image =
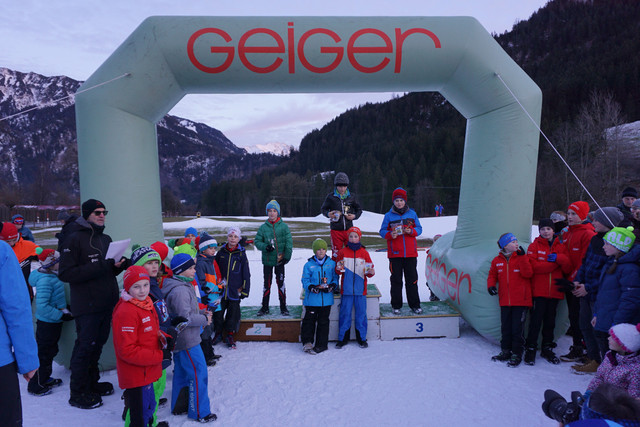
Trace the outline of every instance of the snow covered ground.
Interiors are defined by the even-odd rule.
[[[351,344],[338,351],[331,343],[328,351],[314,356],[303,353],[300,344],[273,342],[240,342],[235,351],[219,345],[215,351],[223,356],[214,367],[209,368],[209,395],[218,420],[212,425],[255,426],[286,426],[293,425],[326,426],[548,426],[557,425],[543,414],[540,407],[544,390],[551,387],[567,397],[574,390],[584,391],[591,377],[571,375],[568,363],[552,365],[539,358],[535,366],[523,366],[513,369],[489,359],[500,350],[461,321],[461,337],[456,339],[416,339],[387,342],[371,340],[368,350]],[[25,426],[122,426],[120,391],[104,398],[104,406],[93,410],[81,410],[68,405],[69,370],[54,364],[54,376],[62,378],[65,384],[46,397],[36,397],[27,394],[25,381],[21,380]],[[304,261],[313,254],[310,249],[296,249],[286,271],[289,305],[300,305],[300,277]],[[262,278],[260,252],[248,249],[252,278],[252,290],[244,305],[260,305]],[[386,252],[371,252],[377,273],[372,280],[382,292],[381,303],[390,302]],[[421,219],[425,238],[455,229],[455,217]],[[237,222],[201,218],[179,223],[166,223],[164,229],[184,229],[189,226],[223,228]],[[198,425],[183,416],[172,416],[168,406],[159,410],[159,420],[168,420],[171,426]],[[366,213],[356,224],[365,231],[377,232],[381,219],[378,214]],[[424,263],[426,255],[422,251],[418,262],[421,300],[427,300],[429,293],[424,283]],[[568,352],[570,338],[562,337],[558,343],[557,354]],[[103,373],[103,379],[118,385],[115,370]],[[171,368],[169,368],[166,396],[171,397]],[[311,222],[323,222],[324,218],[307,218]],[[219,221],[213,225],[206,221]]]

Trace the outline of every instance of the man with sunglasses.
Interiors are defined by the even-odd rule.
[[[70,363],[71,374],[70,383],[70,405],[84,409],[92,409],[102,405],[102,396],[113,394],[114,390],[112,384],[105,382],[98,382],[99,376],[98,362],[104,345],[109,337],[112,311],[119,298],[119,291],[116,278],[126,267],[124,258],[118,261],[105,258],[111,239],[104,231],[107,211],[103,203],[95,199],[89,199],[82,204],[82,217],[77,218],[75,230],[62,244],[59,276],[61,280],[70,284],[71,311],[75,318],[77,335]]]

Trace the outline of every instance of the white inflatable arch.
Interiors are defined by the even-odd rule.
[[[82,91],[125,74],[129,76],[76,95],[76,111],[81,199],[96,198],[102,200],[110,211],[108,231],[114,239],[129,237],[135,242],[150,243],[163,237],[156,124],[187,93],[242,93],[439,91],[467,120],[457,231],[445,235],[430,251],[426,278],[441,298],[448,298],[482,335],[499,337],[499,312],[496,299],[486,293],[486,278],[490,261],[497,253],[496,239],[504,232],[512,232],[526,245],[531,229],[539,132],[514,99],[514,94],[538,123],[540,118],[542,96],[539,88],[495,41],[476,19],[469,17],[151,17],[145,20],[82,86]]]

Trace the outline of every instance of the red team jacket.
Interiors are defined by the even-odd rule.
[[[538,236],[529,246],[527,251],[533,270],[532,286],[533,297],[540,297],[560,299],[564,299],[564,293],[559,291],[555,283],[555,279],[564,277],[572,272],[572,266],[567,253],[566,248],[557,237],[550,246],[547,239]],[[556,253],[557,257],[555,262],[548,262],[547,257],[552,253]]]
[[[533,269],[527,255],[519,255],[514,252],[508,260],[502,252],[493,259],[489,272],[487,282],[487,288],[494,286],[498,286],[499,306],[532,306],[531,278],[533,275]]]
[[[152,303],[149,311],[135,305],[131,302],[120,299],[114,309],[112,322],[114,347],[115,351],[118,380],[120,388],[126,389],[144,386],[156,381],[162,374],[162,364],[163,354],[161,349],[159,323],[156,311]]]
[[[564,244],[567,249],[572,268],[572,270],[568,278],[573,281],[576,274],[581,265],[591,240],[596,233],[592,224],[589,223],[576,224],[578,225],[569,226],[567,231],[561,235]]]

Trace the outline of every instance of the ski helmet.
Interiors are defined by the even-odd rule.
[[[338,172],[340,173],[337,173],[334,179],[334,184],[335,186],[342,185],[349,185],[349,179],[346,173],[342,172]]]

